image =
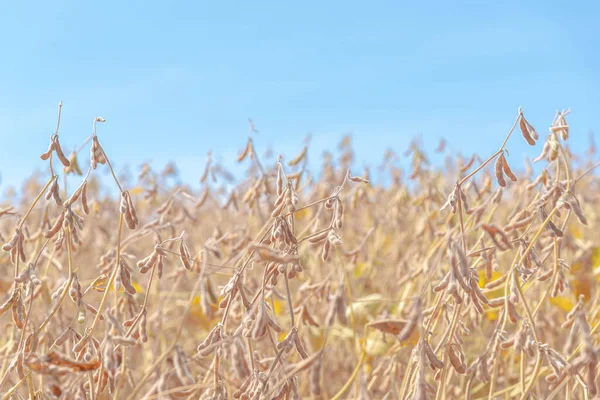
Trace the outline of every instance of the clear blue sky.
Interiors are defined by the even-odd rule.
[[[152,160],[157,168],[175,159],[185,180],[197,182],[209,149],[225,161],[242,149],[248,131],[247,118],[252,116],[259,130],[258,146],[271,146],[291,158],[301,148],[305,132],[313,131],[313,160],[318,160],[322,149],[333,147],[343,133],[354,132],[358,163],[376,165],[387,146],[403,152],[411,138],[422,133],[425,145],[433,149],[442,135],[464,154],[493,152],[514,119],[518,106],[523,106],[527,117],[544,136],[556,110],[571,107],[572,148],[585,148],[589,131],[600,125],[600,8],[597,2],[500,1],[445,2],[399,2],[313,1],[289,2],[111,1],[93,2],[58,0],[47,2],[3,2],[0,11],[0,152],[1,192],[43,165],[37,156],[46,149],[48,136],[54,129],[58,101],[64,102],[61,142],[70,149],[90,134],[92,119],[99,114],[109,121],[100,128],[101,141],[118,166]],[[509,143],[512,156],[537,155],[539,148],[529,150],[519,137]]]

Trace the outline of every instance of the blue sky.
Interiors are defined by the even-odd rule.
[[[115,1],[87,2],[58,0],[50,2],[3,2],[0,11],[0,44],[3,56],[0,65],[0,191],[17,184],[37,168],[45,167],[37,156],[46,149],[48,136],[54,129],[58,101],[64,101],[61,141],[68,149],[80,144],[90,133],[93,117],[100,115],[107,119],[99,133],[107,152],[119,167],[151,160],[157,168],[172,160],[177,162],[184,180],[196,183],[209,150],[226,162],[243,147],[248,131],[247,117],[253,118],[260,132],[256,140],[259,147],[269,146],[291,158],[300,149],[306,132],[313,131],[311,158],[317,162],[323,149],[333,148],[343,133],[353,132],[358,164],[377,165],[387,147],[403,151],[412,137],[422,135],[425,146],[432,149],[443,135],[457,152],[486,154],[495,150],[514,119],[518,106],[523,106],[527,118],[544,134],[556,110],[571,107],[572,148],[585,149],[590,131],[598,130],[600,103],[600,7],[597,2],[418,2],[357,2],[353,1],[251,2]],[[512,157],[536,156],[540,148],[529,149],[519,137],[509,142]]]

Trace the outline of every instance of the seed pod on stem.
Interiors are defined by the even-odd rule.
[[[192,264],[192,258],[191,254],[189,250],[182,239],[180,242],[179,252],[180,254],[180,259],[184,268],[188,270],[192,270],[193,265]]]
[[[237,162],[241,162],[246,158],[249,153],[251,149],[251,139],[249,139],[246,145],[242,151],[238,156],[237,158]]]
[[[222,335],[223,325],[219,322],[209,333],[205,340],[201,343],[197,348],[199,354],[204,357],[214,352],[218,348],[214,345],[221,341]]]
[[[504,154],[502,154],[496,159],[495,166],[495,175],[498,183],[501,187],[505,187],[506,186],[506,182],[504,178],[503,168],[503,164]]]
[[[47,191],[45,197],[46,200],[50,200],[50,198],[53,198],[57,206],[62,207],[63,203],[61,197],[60,199],[59,190],[58,177],[59,176],[55,175],[51,185],[50,186]]]
[[[465,360],[465,356],[460,346],[454,343],[449,343],[447,346],[447,350],[450,362],[457,373],[461,374],[465,374],[466,370],[466,366],[464,360]]]
[[[524,117],[521,109],[519,109],[520,116],[520,120],[519,122],[521,131],[524,138],[529,145],[533,146],[536,144],[535,139],[536,141],[539,137],[535,129]]]
[[[140,339],[145,344],[148,340],[147,332],[146,328],[147,322],[146,316],[147,312],[146,309],[144,309],[141,316],[139,325],[138,326],[138,331]]]
[[[124,190],[121,194],[120,211],[123,215],[127,225],[131,231],[135,229],[139,223],[131,197],[128,191]]]
[[[52,153],[54,150],[54,142],[51,137],[51,140],[48,148],[46,152],[41,154],[40,158],[45,161],[49,159],[51,157]]]
[[[294,166],[300,163],[306,156],[308,148],[305,146],[302,151],[298,155],[288,162],[288,165],[293,166]]]
[[[58,135],[54,135],[54,140],[53,138],[54,144],[54,149],[56,153],[57,156],[65,168],[70,166],[70,162],[62,150],[61,146],[59,142]]]
[[[563,233],[561,229],[560,229],[554,224],[552,220],[549,220],[545,227],[546,231],[552,236],[559,237],[563,237]],[[540,216],[542,223],[548,218],[548,215],[543,206],[540,205],[538,208],[538,212]]]
[[[87,198],[87,181],[84,181],[83,183],[81,197],[81,202],[84,213],[87,215],[89,214],[89,208]]]
[[[106,163],[106,159],[104,156],[103,152],[96,135],[93,135],[92,139],[92,143],[90,147],[90,161],[92,169],[96,169],[98,163],[103,165]]]
[[[517,178],[512,171],[504,155],[501,156],[502,161],[502,165],[503,171],[511,180],[511,181],[516,182],[517,180]]]
[[[21,290],[16,290],[16,294],[15,298],[12,303],[12,318],[15,325],[21,331],[24,327],[25,314],[25,310],[23,302]]]
[[[422,314],[422,310],[421,299],[416,299],[413,303],[407,324],[403,328],[401,332],[398,335],[397,339],[401,342],[406,341],[421,322]]]
[[[326,240],[323,245],[321,258],[323,262],[326,262],[329,258],[331,247],[331,242],[328,240]]]
[[[49,239],[50,239],[56,235],[63,226],[64,219],[66,214],[64,210],[59,214],[54,224],[52,226],[48,231],[44,233],[44,236]]]
[[[9,242],[8,242],[2,246],[2,250],[9,252],[11,261],[15,265],[17,262],[17,258],[19,258],[21,262],[26,262],[26,255],[24,250],[24,246],[25,238],[21,229],[16,228],[14,233]]]

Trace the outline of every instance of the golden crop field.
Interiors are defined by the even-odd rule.
[[[60,141],[60,105],[55,133],[30,145],[39,147],[40,158],[21,161],[46,172],[23,183],[23,193],[0,202],[1,286],[0,392],[3,399],[264,399],[273,400],[294,399],[594,399],[598,393],[600,245],[600,196],[596,149],[570,149],[569,113],[561,110],[543,127],[531,125],[520,108],[506,124],[506,132],[485,133],[497,143],[497,152],[466,157],[449,153],[443,140],[436,149],[425,149],[416,140],[405,154],[383,154],[379,173],[391,177],[386,185],[370,184],[370,171],[353,169],[352,138],[346,137],[325,157],[319,170],[309,167],[310,144],[296,153],[264,158],[253,142],[253,124],[246,144],[240,139],[238,163],[248,168],[245,177],[234,179],[224,166],[210,159],[196,182],[175,185],[166,183],[177,171],[173,164],[161,171],[144,164],[135,180],[123,180],[111,167],[111,150],[120,144],[101,132],[106,120],[95,118],[93,135],[73,144]],[[515,141],[526,141],[537,158],[525,165],[509,153]],[[434,152],[449,155],[443,168],[427,159]],[[410,159],[410,171],[400,170],[396,158]],[[75,146],[78,150],[68,155],[61,150]],[[111,171],[100,180],[99,171]]]

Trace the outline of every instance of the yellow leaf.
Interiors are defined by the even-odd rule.
[[[354,269],[353,274],[355,278],[359,278],[364,275],[364,273],[368,271],[370,266],[371,265],[364,262],[359,262]]]
[[[143,293],[144,291],[144,289],[137,283],[133,281],[132,282],[132,286],[136,289],[137,293]]]
[[[417,344],[420,337],[419,330],[415,329],[409,337],[404,341],[400,344],[404,347],[413,347]]]
[[[497,271],[492,271],[492,276],[490,280],[486,279],[485,272],[486,271],[480,270],[478,272],[479,279],[479,283],[478,284],[480,288],[482,288],[488,283],[500,278],[503,274]]]
[[[569,228],[569,233],[573,236],[578,239],[582,239],[583,237],[583,233],[579,226],[575,225],[571,225]]]
[[[321,329],[317,327],[309,326],[305,327],[307,328],[305,332],[309,332],[309,340],[311,345],[313,349],[320,349],[323,345],[325,337],[326,336],[325,331],[321,331]]]
[[[587,279],[586,277],[580,277],[570,281],[570,285],[575,296],[577,299],[582,294],[586,301],[591,299],[592,289],[591,285],[592,283],[591,279]]]
[[[192,305],[190,311],[190,318],[201,328],[208,331],[213,327],[216,321],[212,319],[204,313],[200,304],[200,296],[196,296],[193,298]],[[218,306],[215,304],[211,304],[212,311],[215,311]]]
[[[560,308],[564,311],[569,312],[575,305],[573,301],[569,298],[562,296],[556,296],[558,297],[550,298],[550,303]]]
[[[499,312],[494,309],[489,309],[489,308],[484,310],[485,314],[484,315],[485,318],[491,321],[495,321],[498,320],[499,316]]]
[[[579,262],[571,264],[570,269],[569,269],[571,273],[577,273],[583,270],[583,266],[584,267],[582,262]]]
[[[501,273],[496,271],[492,271],[492,277],[488,280],[485,275],[485,271],[481,270],[478,271],[479,279],[479,287],[482,288],[488,283],[495,280],[500,278],[502,275]],[[504,296],[504,285],[500,285],[500,286],[493,290],[486,293],[486,297],[491,300],[497,298]],[[491,309],[486,306],[485,311],[484,317],[491,321],[496,321],[499,317],[499,312],[495,309]]]
[[[503,275],[496,271],[492,271],[492,276],[490,280],[485,279],[485,271],[479,271],[479,287],[482,288],[488,283],[497,279]],[[485,292],[486,297],[490,300],[502,297],[504,296],[504,283],[493,290]],[[498,313],[486,307],[486,312],[485,317],[491,321],[494,321],[498,319]]]
[[[282,315],[285,311],[285,304],[283,301],[279,300],[274,300],[273,303],[274,310],[274,314],[278,316],[278,315]]]
[[[307,218],[309,215],[309,209],[307,208],[297,212],[295,215],[296,220],[301,220]]]
[[[139,195],[143,193],[144,193],[144,188],[140,186],[138,186],[128,190],[130,194],[130,195],[135,196],[135,195]]]
[[[592,251],[592,265],[593,273],[596,277],[597,282],[600,282],[600,247],[594,247]]]
[[[600,266],[600,247],[594,247],[592,250],[592,262],[595,267]]]
[[[367,355],[363,368],[364,373],[368,376],[371,374],[372,370],[372,364],[374,360],[374,357]]]

